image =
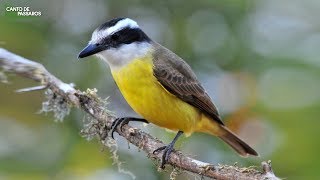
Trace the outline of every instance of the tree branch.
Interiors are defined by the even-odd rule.
[[[116,118],[105,110],[105,108],[103,104],[95,94],[82,92],[74,88],[72,84],[66,84],[47,71],[44,66],[36,62],[23,58],[4,49],[0,48],[0,66],[4,71],[16,74],[40,82],[41,86],[34,88],[27,88],[20,91],[23,92],[30,90],[38,90],[44,88],[50,89],[55,95],[59,95],[70,106],[80,108],[86,112],[96,120],[87,133],[90,133],[98,136],[99,140],[104,143],[107,137],[112,123]],[[241,168],[236,166],[220,165],[214,165],[204,162],[199,161],[185,155],[178,151],[174,151],[170,156],[168,163],[174,167],[207,177],[218,179],[244,179],[248,180],[255,179],[277,179],[272,170],[270,162],[262,162],[262,172],[252,168]],[[129,125],[124,125],[121,132],[118,127],[117,132],[129,142],[145,152],[149,158],[160,161],[162,153],[156,154],[151,153],[159,147],[165,145],[161,141],[142,131]]]

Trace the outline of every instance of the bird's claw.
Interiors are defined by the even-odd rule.
[[[173,150],[173,145],[169,144],[170,145],[160,147],[153,151],[153,154],[158,153],[158,152],[163,150],[163,154],[162,155],[160,168],[163,169],[165,168],[165,163],[166,165],[168,161],[171,153]]]
[[[129,118],[118,118],[114,120],[111,126],[111,131],[110,133],[112,138],[114,139],[114,133],[119,125],[120,125],[120,129],[121,131],[124,124],[128,124],[129,120]]]
[[[120,126],[120,130],[122,131],[122,127],[126,124],[127,124],[131,121],[137,121],[147,123],[149,122],[144,119],[136,118],[128,117],[124,117],[122,118],[118,118],[113,121],[111,126],[111,130],[110,133],[112,138],[114,139],[114,133],[116,130],[118,126]]]

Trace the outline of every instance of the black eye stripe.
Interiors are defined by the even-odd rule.
[[[120,37],[118,33],[115,33],[111,35],[111,39],[114,41],[119,39],[119,37]]]
[[[115,33],[107,37],[103,40],[103,44],[107,44],[110,47],[116,48],[124,44],[129,44],[135,42],[149,42],[151,41],[149,37],[139,28],[134,28],[126,27]]]

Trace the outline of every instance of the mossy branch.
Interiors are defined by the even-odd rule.
[[[0,67],[7,73],[13,73],[39,82],[41,86],[34,88],[29,88],[21,90],[22,92],[46,88],[50,91],[53,98],[59,95],[59,102],[66,107],[73,107],[81,109],[88,113],[94,120],[83,133],[89,135],[96,135],[105,146],[108,139],[108,133],[111,127],[112,122],[117,118],[107,111],[102,101],[96,96],[94,92],[83,92],[74,88],[72,84],[67,84],[57,78],[45,69],[43,65],[33,61],[24,58],[8,51],[4,49],[0,48]],[[262,169],[261,171],[251,168],[249,168],[225,165],[214,165],[194,159],[178,151],[174,151],[170,156],[168,163],[175,168],[201,175],[202,176],[218,179],[244,179],[248,180],[255,179],[278,179],[272,171],[270,162],[262,162]],[[151,153],[159,147],[165,145],[161,141],[142,131],[129,125],[124,125],[121,132],[118,127],[117,132],[129,142],[145,152],[149,158],[160,161],[162,153],[156,154]],[[4,82],[6,81],[5,77],[2,72],[1,76]],[[63,118],[63,115],[59,114],[58,118]],[[56,114],[60,112],[56,109],[52,111],[58,111]],[[48,101],[50,105],[50,98]]]

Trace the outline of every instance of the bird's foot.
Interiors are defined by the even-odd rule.
[[[116,130],[118,126],[120,126],[120,130],[122,130],[123,125],[127,124],[131,121],[135,121],[139,122],[150,123],[147,120],[140,118],[126,117],[122,117],[124,118],[118,118],[114,120],[111,126],[111,130],[110,133],[112,138],[114,139],[114,135],[113,135]]]
[[[163,154],[162,155],[160,168],[163,169],[165,168],[165,164],[167,164],[169,158],[171,153],[173,150],[174,143],[170,143],[169,145],[160,147],[153,151],[153,154],[159,153],[158,152],[163,150]]]
[[[161,164],[160,168],[163,169],[164,169],[165,165],[168,162],[169,158],[170,155],[173,150],[173,148],[175,144],[175,143],[178,139],[183,133],[183,131],[178,131],[178,132],[174,138],[171,143],[166,146],[164,146],[160,147],[153,151],[153,155],[154,154],[160,151],[164,150],[163,153],[161,160]]]

